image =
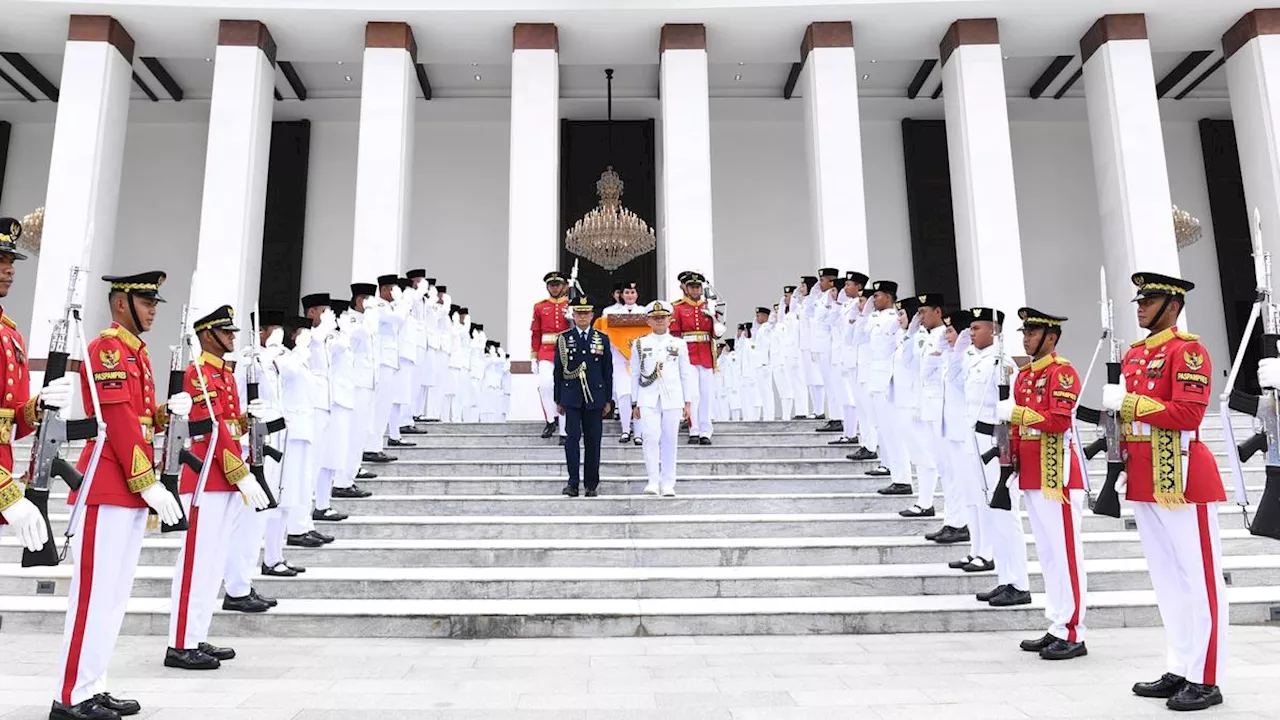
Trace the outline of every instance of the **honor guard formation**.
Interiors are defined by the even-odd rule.
[[[568,497],[600,497],[604,420],[617,417],[621,451],[643,455],[647,496],[676,497],[678,444],[712,445],[715,422],[814,419],[851,460],[876,462],[870,474],[886,481],[879,494],[904,497],[903,518],[938,518],[927,542],[959,546],[951,573],[992,573],[992,585],[972,602],[1003,609],[1032,603],[1022,512],[1025,508],[1043,577],[1046,631],[1019,646],[1049,662],[1085,657],[1088,592],[1082,531],[1088,512],[1119,517],[1121,495],[1131,506],[1168,641],[1167,663],[1160,678],[1132,686],[1136,695],[1164,699],[1173,710],[1198,710],[1224,702],[1217,680],[1225,661],[1228,619],[1217,506],[1227,499],[1217,465],[1198,433],[1212,397],[1213,363],[1201,342],[1176,326],[1193,284],[1154,272],[1133,274],[1135,316],[1147,335],[1121,354],[1107,313],[1102,343],[1109,347],[1100,409],[1079,404],[1091,373],[1056,352],[1069,320],[1050,311],[1024,306],[1013,319],[994,307],[964,307],[936,292],[902,293],[897,282],[827,267],[784,287],[777,304],[762,306],[728,338],[723,300],[700,271],[680,272],[681,298],[641,301],[635,282],[621,282],[601,315],[577,282],[576,271],[544,275],[548,297],[533,306],[530,353],[545,421],[541,434],[564,445]],[[51,719],[108,719],[140,713],[140,703],[111,695],[105,680],[149,526],[180,542],[171,580],[166,667],[213,671],[238,655],[209,636],[214,610],[261,614],[278,604],[253,588],[254,576],[294,577],[307,571],[284,557],[287,547],[322,548],[335,538],[316,528],[348,518],[331,506],[331,498],[368,498],[359,480],[377,477],[367,469],[396,461],[385,449],[412,447],[421,422],[503,422],[510,408],[511,364],[505,350],[422,268],[350,285],[350,299],[317,292],[301,298],[301,317],[285,309],[183,308],[182,335],[171,351],[166,389],[160,395],[145,337],[164,303],[162,271],[103,277],[112,323],[81,347],[69,346],[79,315],[79,268],[73,268],[66,316],[53,331],[42,387],[31,393],[24,341],[15,321],[0,313],[4,399],[0,409],[0,515],[24,549],[24,566],[56,566],[66,551],[74,561]],[[1277,330],[1268,326],[1266,357],[1256,369],[1262,397],[1236,393],[1230,404],[1277,428]],[[17,268],[19,223],[0,218],[0,296],[7,294]],[[69,485],[68,547],[59,550],[48,516],[52,479]],[[1253,533],[1275,536],[1280,483],[1280,460],[1254,517]],[[35,435],[29,468],[15,468],[13,442]],[[1106,479],[1087,477],[1088,458],[1106,452]],[[77,371],[86,417],[68,418]],[[75,465],[58,455],[63,444],[85,440]],[[1086,446],[1078,424],[1099,425],[1102,437]],[[1006,341],[1008,322],[1018,322],[1020,349]],[[1266,435],[1244,444],[1267,449]]]

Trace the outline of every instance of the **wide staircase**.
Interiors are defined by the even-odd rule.
[[[996,584],[995,573],[966,574],[945,564],[966,554],[967,545],[939,546],[921,537],[941,525],[940,518],[905,519],[897,513],[915,500],[875,494],[887,481],[865,475],[871,464],[845,460],[852,447],[827,445],[834,435],[816,432],[817,422],[718,423],[713,447],[679,445],[678,498],[645,497],[642,450],[605,435],[600,498],[561,497],[564,484],[563,449],[538,437],[541,424],[424,424],[429,435],[412,437],[418,448],[392,450],[400,461],[373,468],[381,477],[360,483],[376,494],[369,499],[333,501],[351,519],[319,528],[339,539],[323,549],[287,548],[289,561],[308,569],[297,578],[254,578],[259,593],[280,599],[279,607],[260,615],[217,612],[212,635],[375,637],[587,637],[648,635],[861,633],[984,630],[1036,631],[1044,627],[1042,595],[1029,606],[997,610],[973,598]],[[1118,520],[1085,514],[1084,545],[1089,588],[1087,624],[1097,627],[1154,626],[1160,621],[1130,509]],[[1248,534],[1238,507],[1228,502],[1220,507],[1224,564],[1233,623],[1280,622],[1280,542]],[[62,632],[71,561],[54,568],[21,568],[15,538],[0,540],[0,623],[6,632]],[[162,635],[168,627],[170,581],[179,540],[151,530],[146,537],[123,632]],[[1202,433],[1226,468],[1223,432],[1216,415],[1207,418]],[[64,487],[53,498],[55,533],[60,537],[67,521]],[[1257,458],[1245,470],[1255,501],[1263,483],[1263,468]],[[1032,591],[1043,589],[1032,543]],[[1102,457],[1092,463],[1094,484],[1101,485]],[[1251,420],[1242,417],[1235,422],[1243,439]],[[18,448],[19,464],[30,454],[28,441]]]

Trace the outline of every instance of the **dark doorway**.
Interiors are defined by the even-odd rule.
[[[259,306],[264,309],[282,310],[289,314],[301,312],[299,304],[303,251],[309,159],[310,120],[272,122],[272,127],[265,206],[259,296]]]
[[[597,205],[596,183],[607,166],[612,166],[624,183],[622,203],[656,230],[656,197],[655,122],[650,120],[612,121],[612,130],[606,121],[561,120],[560,268],[568,274],[576,257],[564,247],[564,234],[585,214]],[[596,306],[597,313],[612,303],[612,287],[617,282],[634,281],[638,283],[639,297],[642,302],[654,300],[657,290],[657,255],[656,250],[633,260],[612,273],[584,259],[579,260],[579,281]]]
[[[966,299],[960,297],[957,264],[957,256],[945,121],[904,119],[901,123],[915,291],[919,293],[938,292],[943,293],[947,309],[958,309]]]

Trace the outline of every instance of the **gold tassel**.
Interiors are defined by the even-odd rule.
[[[148,514],[146,525],[146,530],[151,531],[159,530],[160,526],[159,516],[155,514]]]
[[[1152,432],[1153,484],[1153,498],[1160,507],[1167,509],[1179,509],[1187,504],[1184,492],[1183,472],[1181,450],[1181,435],[1179,431],[1153,427]]]
[[[1065,450],[1064,435],[1056,433],[1043,433],[1040,437],[1041,485],[1041,491],[1046,500],[1058,503],[1065,503],[1067,499],[1063,487],[1063,470],[1065,462]]]

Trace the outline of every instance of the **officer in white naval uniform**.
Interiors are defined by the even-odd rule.
[[[670,305],[661,301],[653,301],[647,311],[651,332],[633,342],[631,367],[632,395],[637,402],[632,416],[640,420],[645,438],[644,453],[648,481],[644,490],[646,494],[675,497],[676,455],[680,421],[690,419],[692,395],[698,387],[685,341],[668,333],[672,309]]]

